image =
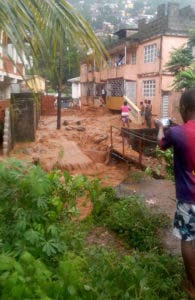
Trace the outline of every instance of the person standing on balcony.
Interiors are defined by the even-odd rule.
[[[145,117],[146,123],[149,129],[150,127],[151,129],[152,112],[152,109],[151,100],[147,100],[147,102],[145,108]]]
[[[168,128],[164,127],[162,122],[158,121],[159,127],[158,139],[160,148],[163,150],[173,147],[174,151],[174,168],[176,191],[177,206],[174,221],[174,225],[173,234],[181,240],[181,251],[186,273],[187,279],[185,283],[184,288],[192,299],[195,299],[195,88],[191,88],[182,94],[179,107],[184,124],[182,125]]]
[[[121,108],[121,113],[122,125],[124,128],[126,124],[129,129],[130,122],[129,113],[131,110],[130,106],[128,105],[127,101],[124,101],[124,103],[122,107]]]

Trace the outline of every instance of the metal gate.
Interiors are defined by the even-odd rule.
[[[136,81],[125,81],[125,94],[133,103],[137,104],[136,98],[137,94],[137,85]]]
[[[124,96],[124,83],[123,79],[112,79],[107,82],[107,96],[120,97]]]

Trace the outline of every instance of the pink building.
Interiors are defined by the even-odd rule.
[[[145,99],[151,99],[154,115],[164,117],[173,115],[178,97],[178,94],[174,94],[173,89],[173,76],[166,70],[166,64],[170,58],[170,52],[177,48],[187,44],[188,40],[189,30],[195,27],[195,12],[190,6],[180,9],[178,3],[169,3],[167,9],[164,4],[158,7],[156,18],[148,23],[143,19],[139,21],[137,30],[127,29],[122,29],[115,33],[118,37],[118,41],[113,47],[109,49],[110,57],[109,61],[98,72],[95,68],[95,63],[86,63],[81,66],[81,96],[83,101],[91,99],[100,94],[101,87],[105,85],[107,92],[107,106],[111,109],[116,110],[120,108],[125,96],[134,104],[132,112],[136,116],[139,112],[139,102]]]

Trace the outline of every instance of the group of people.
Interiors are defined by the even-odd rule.
[[[151,128],[152,124],[152,109],[151,100],[147,100],[147,99],[141,102],[140,103],[140,107],[142,119],[142,125],[146,122],[147,127],[150,128]]]
[[[145,100],[144,102],[140,102],[140,107],[142,119],[142,125],[146,122],[148,128],[151,128],[152,124],[152,107],[151,100]],[[129,117],[129,112],[131,111],[131,107],[128,105],[127,101],[124,101],[124,103],[122,107],[121,108],[121,117],[123,125],[124,128],[126,124],[127,126],[128,128],[131,121]]]

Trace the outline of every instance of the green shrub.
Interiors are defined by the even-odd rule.
[[[97,194],[97,189],[93,189],[93,194],[95,190],[96,192],[96,194],[92,197],[92,201],[93,205],[92,215],[95,221],[98,222],[107,218],[109,211],[109,207],[114,203],[117,201],[116,193],[113,188],[109,187],[105,187],[103,188],[99,188]]]
[[[165,162],[165,168],[167,175],[168,179],[169,179],[173,180],[174,178],[174,172],[173,155],[173,149],[171,148],[164,151],[160,150],[160,149],[158,146],[156,149],[157,157],[160,161],[161,159],[161,163]]]
[[[123,234],[133,246],[144,251],[156,248],[156,235],[159,228],[167,222],[163,218],[152,214],[143,204],[140,200],[134,197],[119,201],[111,188],[102,188],[98,179],[91,181],[84,176],[72,176],[66,172],[55,171],[48,174],[40,168],[14,160],[10,160],[0,164],[0,247],[1,251],[0,258],[0,300],[18,300],[25,299],[48,300],[52,299],[61,300],[116,300],[120,299],[151,300],[165,299],[170,300],[179,300],[183,295],[179,288],[180,276],[182,269],[180,261],[177,257],[172,257],[168,255],[160,255],[154,252],[146,254],[134,251],[128,256],[122,256],[114,252],[87,246],[85,242],[85,236],[93,224],[88,222],[95,219],[95,223],[104,223],[114,230]],[[94,205],[93,218],[80,223],[76,217],[78,213],[74,201],[79,197],[90,198]]]
[[[141,251],[146,251],[151,250],[156,248],[159,249],[161,245],[160,241],[159,232],[160,229],[168,225],[168,219],[165,215],[161,214],[154,213],[151,209],[145,205],[143,201],[137,196],[132,196],[113,204],[109,209],[109,213],[108,217],[106,221],[107,226],[113,230],[119,233],[125,237],[130,245],[134,248],[138,249]]]
[[[66,249],[65,232],[65,227],[74,215],[78,214],[76,207],[76,199],[84,195],[89,195],[91,187],[90,182],[86,177],[82,176],[71,177],[67,172],[62,173],[58,171],[54,171],[48,174],[39,167],[26,164],[16,160],[10,160],[0,164],[0,211],[1,215],[0,222],[0,228],[1,240],[0,247],[1,251],[14,251],[19,254],[20,252],[29,251],[33,256],[56,260],[56,256],[64,253]]]
[[[170,255],[161,255],[152,253],[144,254],[133,252],[132,255],[120,257],[115,253],[104,249],[100,250],[94,248],[90,249],[87,249],[87,257],[90,279],[88,285],[93,297],[87,299],[110,300],[126,299],[145,300],[157,300],[161,299],[168,300],[177,300],[182,298],[183,294],[180,288],[181,275],[183,270],[181,260],[177,257],[173,257]]]

